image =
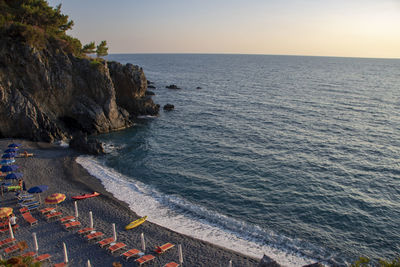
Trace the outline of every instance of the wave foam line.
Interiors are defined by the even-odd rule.
[[[183,234],[218,245],[243,254],[257,258],[261,258],[265,254],[274,259],[283,266],[302,266],[316,261],[314,260],[305,258],[294,253],[289,253],[278,248],[273,247],[257,242],[253,242],[240,237],[232,231],[224,229],[223,224],[231,220],[245,228],[246,223],[236,221],[220,214],[215,215],[215,212],[208,211],[203,207],[189,203],[175,196],[164,195],[153,188],[131,178],[123,175],[114,170],[103,165],[98,160],[93,157],[85,156],[80,156],[75,161],[82,166],[93,176],[99,179],[107,191],[113,194],[115,198],[125,202],[129,205],[130,209],[140,216],[147,215],[149,221]],[[190,205],[190,212],[197,211],[203,215],[213,215],[212,222],[218,218],[223,221],[221,224],[215,223],[211,223],[206,219],[197,220],[173,208],[174,207],[181,207],[185,209]]]

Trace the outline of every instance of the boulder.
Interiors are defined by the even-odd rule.
[[[150,84],[149,86],[148,84],[148,88],[155,89],[157,88],[155,86]]]
[[[95,139],[88,139],[86,134],[85,134],[81,132],[77,132],[70,141],[69,146],[74,149],[78,151],[86,154],[95,155],[101,155],[105,154],[105,151],[102,143]]]
[[[269,257],[265,255],[264,255],[259,264],[258,267],[281,267],[281,265],[276,262],[276,261]]]
[[[171,84],[171,85],[165,87],[168,89],[173,89],[177,90],[178,89],[182,89],[180,88],[176,85],[175,84]]]
[[[156,94],[154,92],[147,90],[145,93],[146,96],[153,96]]]
[[[200,86],[196,87],[196,89],[202,89],[202,87],[198,87]]]
[[[170,104],[165,104],[167,105],[164,105],[163,109],[167,111],[175,110],[174,109],[174,105]]]

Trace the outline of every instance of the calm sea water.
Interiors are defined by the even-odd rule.
[[[141,119],[132,129],[100,136],[101,140],[109,145],[111,153],[103,158],[78,158],[79,162],[102,180],[107,189],[126,202],[140,215],[148,215],[151,221],[190,235],[258,257],[265,253],[285,265],[296,266],[318,260],[329,264],[350,262],[362,255],[378,258],[394,258],[400,250],[400,160],[400,60],[310,57],[246,55],[155,55],[118,54],[109,56],[109,60],[140,65],[156,87],[154,101],[162,106],[167,103],[175,104],[175,111],[161,112],[159,117]],[[176,83],[182,90],[169,90],[164,87]]]

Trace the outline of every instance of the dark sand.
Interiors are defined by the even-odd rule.
[[[25,150],[34,154],[34,158],[18,158],[15,164],[20,166],[19,172],[23,173],[27,188],[43,184],[49,186],[49,190],[42,194],[42,199],[55,192],[65,193],[67,197],[65,201],[58,205],[58,209],[65,215],[74,215],[74,204],[71,196],[96,191],[102,194],[97,197],[78,201],[79,213],[79,220],[84,228],[89,226],[89,211],[93,211],[94,227],[105,234],[105,237],[112,237],[112,223],[116,223],[117,235],[117,241],[127,244],[127,248],[134,248],[141,249],[140,233],[144,232],[146,243],[146,254],[156,255],[153,250],[155,246],[170,242],[177,245],[162,255],[157,256],[152,262],[145,264],[145,266],[161,266],[172,261],[179,262],[177,244],[182,244],[184,261],[183,266],[228,266],[229,260],[233,261],[233,266],[257,266],[258,260],[172,231],[152,223],[146,222],[137,228],[127,231],[123,227],[139,217],[130,210],[127,204],[118,200],[105,190],[100,181],[88,173],[85,169],[75,162],[75,157],[79,155],[71,149],[59,147],[44,143],[36,143],[23,140],[17,140],[1,139],[0,144],[0,149],[5,150],[12,141],[22,144],[21,152]],[[124,266],[137,266],[133,257],[127,263],[118,252],[112,255],[105,249],[100,247],[94,242],[88,242],[73,230],[69,231],[64,230],[60,222],[56,221],[47,222],[37,211],[31,214],[39,221],[37,225],[31,226],[25,222],[19,212],[15,211],[20,229],[14,234],[18,241],[26,240],[29,245],[28,251],[34,251],[32,233],[36,231],[39,245],[39,254],[48,253],[52,255],[52,263],[63,262],[63,241],[67,247],[70,266],[87,266],[87,259],[91,261],[92,266],[112,266],[113,262],[119,262]],[[18,209],[13,193],[7,193],[2,199],[1,207],[8,206]],[[2,239],[8,237],[8,233],[3,235]]]

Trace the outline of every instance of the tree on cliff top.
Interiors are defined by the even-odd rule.
[[[96,53],[98,57],[107,56],[108,54],[108,50],[107,43],[104,39],[97,47]]]
[[[88,44],[84,45],[82,49],[82,53],[87,54],[91,54],[96,52],[95,48],[96,50],[96,48],[94,40],[93,42],[91,42]]]
[[[38,48],[43,48],[48,40],[58,40],[67,51],[75,54],[80,52],[81,48],[81,44],[79,40],[67,35],[66,31],[72,28],[73,24],[74,24],[72,20],[68,20],[68,16],[61,13],[61,4],[54,8],[48,5],[47,1],[43,0],[0,0],[0,34],[4,37],[10,37],[14,40],[18,40],[29,44]]]

